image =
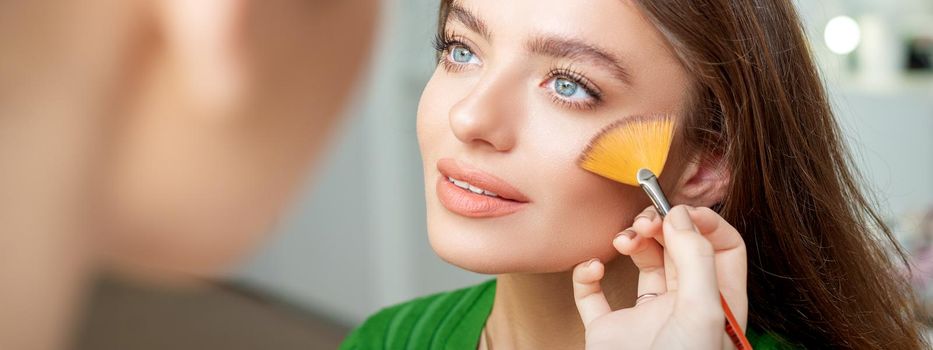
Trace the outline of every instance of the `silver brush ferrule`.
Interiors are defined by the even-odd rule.
[[[638,170],[637,177],[638,183],[648,196],[659,213],[662,217],[666,216],[670,211],[671,207],[658,182],[656,175],[651,171],[645,168],[643,168]]]

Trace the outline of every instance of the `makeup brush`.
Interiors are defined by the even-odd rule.
[[[659,184],[657,179],[665,165],[672,142],[674,131],[674,120],[668,115],[647,115],[630,117],[609,125],[594,137],[578,161],[579,166],[588,171],[620,183],[641,187],[650,199],[662,218],[669,213],[671,207]],[[751,346],[721,293],[720,300],[726,319],[725,329],[735,347],[739,350],[752,350]]]

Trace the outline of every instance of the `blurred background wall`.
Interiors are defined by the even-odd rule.
[[[432,45],[437,7],[437,0],[386,0],[383,20],[368,79],[348,111],[350,117],[335,141],[327,161],[278,227],[278,232],[255,257],[244,263],[230,278],[235,284],[248,286],[346,325],[354,325],[379,308],[420,295],[468,285],[491,277],[469,273],[443,263],[430,249],[425,232],[422,173],[415,132],[415,114],[421,90],[434,69]],[[933,206],[933,74],[928,67],[906,70],[910,47],[929,54],[933,32],[933,0],[870,1],[866,0],[797,0],[827,86],[858,163],[878,197],[880,208],[906,242],[911,240],[914,219]],[[843,25],[826,33],[829,20],[844,15],[855,20],[857,33]],[[854,37],[857,44],[850,53],[834,53],[829,47],[844,51]]]

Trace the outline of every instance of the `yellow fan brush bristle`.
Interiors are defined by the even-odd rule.
[[[579,166],[586,170],[615,181],[635,186],[639,186],[636,175],[640,169],[645,168],[659,176],[666,162],[673,137],[674,123],[671,117],[666,115],[631,116],[608,126],[603,131],[593,138],[585,152],[581,156],[579,160]]]

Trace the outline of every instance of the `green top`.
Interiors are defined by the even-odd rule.
[[[482,330],[491,311],[495,293],[496,280],[491,280],[478,285],[450,292],[441,293],[417,299],[384,309],[372,316],[350,334],[341,345],[340,350],[407,349],[430,349],[473,350],[477,349]],[[778,349],[788,349],[781,338],[770,333],[761,334],[749,329],[746,334],[754,348],[759,350]]]

